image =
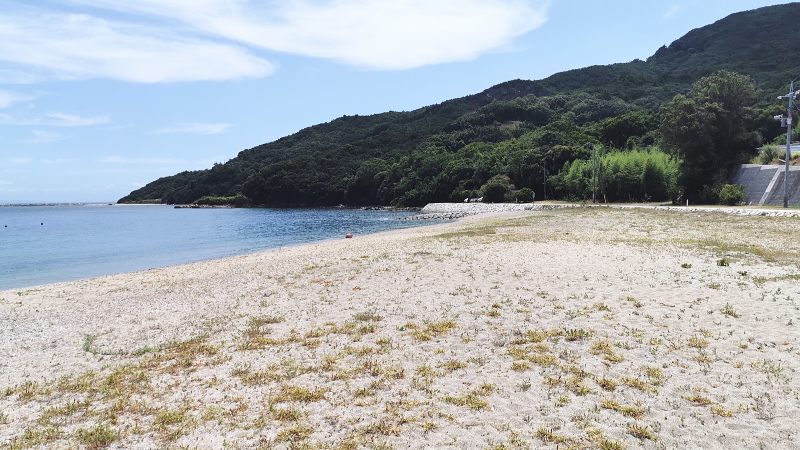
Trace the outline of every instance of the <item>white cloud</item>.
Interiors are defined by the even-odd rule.
[[[474,59],[481,54],[507,46],[516,37],[536,28],[545,22],[550,2],[546,0],[280,0],[258,3],[245,0],[130,0],[123,2],[112,0],[78,0],[84,4],[112,9],[129,13],[162,16],[217,36],[276,51],[337,60],[345,63],[379,69],[405,69],[427,65]]]
[[[15,119],[13,116],[6,114],[0,114],[0,125],[28,125],[32,124],[32,123]]]
[[[663,18],[668,19],[672,18],[677,15],[678,12],[682,9],[680,5],[676,4],[674,4],[669,7],[669,9],[663,14]]]
[[[232,126],[231,124],[213,123],[183,123],[173,127],[162,128],[156,131],[157,134],[182,133],[204,134],[205,135],[222,133]]]
[[[19,119],[7,114],[0,114],[0,125],[33,125],[56,126],[64,126],[68,127],[79,126],[88,126],[107,123],[111,122],[110,118],[106,116],[84,117],[69,114],[59,113],[45,113],[43,117],[41,116],[28,119]]]
[[[15,157],[13,158],[8,158],[7,161],[15,165],[22,165],[30,163],[32,160],[32,158],[26,157]]]
[[[145,183],[137,182],[132,182],[131,185],[137,188],[140,188],[145,186],[146,185]]]
[[[100,77],[147,83],[200,80],[219,80],[266,76],[274,71],[273,65],[240,47],[197,38],[190,33],[186,36],[177,35],[171,27],[162,29],[113,22],[83,14],[52,14],[39,11],[39,13],[0,14],[0,61],[34,69],[30,72],[17,67],[0,70],[0,79],[22,82],[46,78],[55,79],[82,79]],[[27,78],[20,73],[28,73]]]
[[[0,83],[5,84],[29,84],[48,80],[48,76],[43,76],[37,72],[36,68],[19,69],[21,68],[11,69],[0,67]],[[0,62],[4,59],[0,56]]]
[[[0,180],[0,185],[8,185],[13,184],[13,182],[2,180]]]
[[[55,142],[64,139],[63,135],[59,133],[55,133],[42,130],[33,130],[32,132],[34,136],[33,138],[27,139],[20,141],[23,143],[38,144]]]
[[[111,121],[109,117],[105,116],[86,117],[82,117],[74,115],[59,113],[46,113],[45,116],[51,119],[44,124],[55,126],[86,126],[109,123]]]
[[[34,98],[34,97],[10,91],[0,90],[0,108],[7,108],[18,102],[30,100]]]

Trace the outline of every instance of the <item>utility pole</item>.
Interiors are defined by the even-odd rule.
[[[790,91],[788,95],[789,101],[787,112],[787,134],[785,167],[784,182],[784,188],[783,207],[788,209],[788,187],[789,171],[791,155],[792,124],[792,119],[793,101],[795,94],[793,87],[793,81],[790,86]]]
[[[547,174],[546,163],[546,159],[544,159],[543,162],[543,199],[546,200],[546,186]]]
[[[794,79],[790,85],[790,92],[785,96],[779,96],[778,99],[788,98],[789,102],[787,112],[787,117],[785,118],[778,116],[774,118],[781,120],[783,126],[787,126],[785,165],[783,207],[788,209],[788,187],[789,171],[791,156],[792,123],[793,100],[800,91],[795,92],[793,87]]]
[[[592,145],[593,161],[593,180],[592,203],[596,204],[596,198],[597,176],[597,160],[596,149],[594,145]]]

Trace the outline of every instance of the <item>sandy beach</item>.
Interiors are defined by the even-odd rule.
[[[482,214],[461,221],[127,274],[0,292],[0,445],[4,448],[368,449],[443,448],[486,449],[546,448],[647,449],[791,449],[800,441],[800,222],[797,218],[735,215],[714,211],[671,211],[646,209],[574,208]]]

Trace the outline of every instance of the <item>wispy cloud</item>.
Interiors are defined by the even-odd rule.
[[[45,122],[46,124],[56,126],[87,126],[99,124],[103,124],[111,122],[110,118],[106,116],[84,117],[74,115],[59,113],[48,113],[44,115],[50,120]]]
[[[30,163],[33,159],[29,157],[13,157],[7,159],[8,162],[15,165],[24,165]]]
[[[19,141],[23,143],[35,144],[39,144],[55,142],[64,139],[63,135],[59,133],[55,133],[42,130],[32,130],[34,137],[32,138]]]
[[[33,125],[56,126],[72,127],[77,126],[88,126],[100,124],[110,123],[111,119],[107,116],[82,117],[82,116],[60,113],[46,113],[42,116],[39,116],[27,119],[19,119],[7,114],[0,114],[0,125]]]
[[[13,182],[2,180],[0,180],[0,185],[9,185],[14,184]]]
[[[182,0],[171,0],[173,15],[198,28],[231,39],[276,51],[337,60],[349,64],[384,70],[406,69],[428,65],[475,59],[481,54],[507,45],[516,37],[536,28],[545,22],[549,3],[518,0],[394,0],[343,0],[327,1],[299,0],[271,2],[272,7],[258,6],[252,3],[223,0],[202,2],[207,7],[193,10],[186,7],[189,2]],[[139,0],[132,3],[149,6],[160,3],[156,0]]]
[[[672,4],[668,9],[663,15],[663,18],[668,19],[675,17],[680,10],[682,9],[680,5],[676,4]]]
[[[132,182],[131,185],[137,188],[140,188],[145,186],[146,185],[145,183],[137,182]]]
[[[99,77],[146,83],[199,80],[220,80],[266,76],[274,72],[274,66],[269,62],[254,55],[242,47],[201,38],[195,33],[182,27],[154,27],[116,22],[83,14],[57,14],[42,10],[27,10],[23,12],[0,14],[0,59],[15,66],[0,71],[0,81],[8,82],[47,79],[83,79]],[[28,80],[20,76],[19,65],[30,68]],[[176,33],[175,29],[182,29],[183,34]]]
[[[5,90],[0,90],[0,108],[7,108],[11,106],[15,103],[23,101],[32,100],[34,97],[27,95]]]
[[[222,133],[232,126],[231,124],[215,123],[181,123],[174,127],[163,128],[156,131],[157,134],[184,133],[203,134],[205,135]]]
[[[33,122],[27,121],[19,120],[10,115],[6,114],[0,114],[0,125],[29,125]]]
[[[105,14],[104,10],[122,12],[139,21],[134,25],[82,14],[0,15],[0,37],[4,42],[0,59],[50,71],[52,76],[67,78],[105,77],[140,82],[154,82],[263,77],[275,71],[273,64],[252,54],[247,48],[260,49],[334,60],[347,64],[381,70],[400,70],[429,65],[474,59],[485,53],[508,47],[515,38],[542,25],[547,19],[550,0],[274,0],[266,2],[226,0],[73,0],[93,8],[97,14]],[[141,21],[155,18],[146,27]],[[231,41],[241,43],[244,47],[230,45]]]

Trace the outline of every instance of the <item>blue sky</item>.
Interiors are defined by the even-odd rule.
[[[521,0],[0,0],[0,203],[55,202],[112,202],[156,178],[188,170],[202,169],[235,157],[238,152],[344,115],[409,110],[474,93],[510,79],[540,79],[563,70],[644,59],[692,29],[710,24],[732,13],[786,2],[755,0],[635,1]]]

